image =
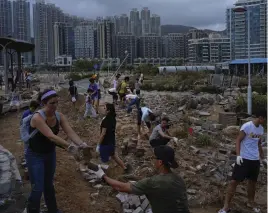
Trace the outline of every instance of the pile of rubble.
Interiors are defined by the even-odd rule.
[[[116,196],[116,197],[120,202],[122,206],[123,211],[121,212],[126,213],[152,213],[152,211],[148,200],[146,196],[145,195],[139,196],[130,194],[122,193],[118,193]]]
[[[190,96],[184,97],[182,96],[173,98],[169,96],[144,93],[143,97],[146,105],[151,108],[154,112],[164,112],[169,116],[173,123],[170,132],[175,132],[180,128],[183,130],[186,122],[193,130],[192,134],[187,133],[185,138],[180,138],[178,146],[170,144],[175,150],[179,164],[179,168],[173,172],[180,174],[184,179],[188,190],[187,190],[190,207],[197,207],[209,205],[216,203],[222,202],[227,182],[230,178],[235,161],[235,146],[234,139],[239,131],[239,126],[226,126],[220,123],[216,120],[210,121],[210,115],[214,113],[213,109],[219,102],[216,95],[207,95],[198,98]],[[145,134],[138,142],[136,131],[136,108],[130,116],[126,116],[125,110],[117,109],[117,127],[116,131],[117,145],[117,150],[123,157],[124,161],[132,166],[133,170],[130,175],[113,175],[117,179],[127,181],[137,181],[143,178],[151,176],[155,174],[152,163],[153,153]],[[99,132],[99,124],[101,119],[86,121],[78,121],[71,124],[76,132],[83,137],[90,137],[92,145],[98,141],[98,137],[95,132]],[[120,193],[118,197],[125,212],[146,212],[147,209],[143,208],[145,197],[141,197],[130,195],[126,197]],[[85,165],[80,164],[78,167],[84,178],[87,181],[97,190],[103,190],[104,186]],[[208,135],[210,139],[213,143],[206,146],[199,147],[196,141],[203,135]],[[246,198],[244,184],[238,190],[238,204],[242,206]],[[259,178],[258,187],[265,187],[267,182],[263,179],[267,173],[265,168],[261,166],[261,174]],[[182,110],[180,106],[187,105],[197,99],[197,105],[201,104],[202,108],[199,110],[186,107]],[[65,109],[68,116],[72,114],[68,107]],[[115,168],[109,165],[107,173]],[[184,119],[186,113],[187,120]],[[138,203],[133,204],[133,200]],[[92,196],[96,196],[93,192]]]

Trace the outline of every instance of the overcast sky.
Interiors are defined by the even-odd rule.
[[[61,8],[63,11],[71,14],[89,18],[94,18],[98,16],[108,16],[119,15],[123,13],[129,14],[129,11],[133,8],[137,8],[140,10],[144,7],[149,7],[151,14],[154,13],[160,15],[162,24],[178,24],[196,27],[202,29],[204,28],[216,30],[225,30],[225,16],[226,8],[233,5],[237,0],[47,0],[47,2],[54,3]]]

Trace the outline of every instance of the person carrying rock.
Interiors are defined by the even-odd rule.
[[[248,179],[248,199],[247,206],[255,212],[261,212],[254,202],[255,193],[256,189],[256,184],[258,177],[260,169],[260,157],[267,166],[267,161],[264,157],[264,155],[261,144],[261,138],[264,133],[264,129],[261,124],[264,124],[267,116],[267,111],[258,111],[256,114],[256,118],[252,121],[250,121],[242,125],[238,136],[236,140],[236,155],[237,153],[236,163],[233,170],[232,179],[228,187],[226,196],[224,206],[218,213],[225,213],[229,212],[230,208],[230,203],[232,199],[238,185],[240,183],[246,179]]]
[[[70,153],[77,157],[78,149],[88,147],[86,143],[83,142],[70,126],[65,116],[61,113],[57,112],[58,98],[56,91],[47,88],[44,92],[40,93],[38,99],[39,103],[43,106],[41,110],[34,114],[30,121],[29,134],[37,130],[36,134],[29,138],[29,146],[26,153],[26,159],[31,185],[32,187],[30,195],[28,199],[27,208],[27,213],[40,213],[40,202],[43,192],[45,201],[49,213],[60,213],[57,206],[53,181],[56,167],[56,152],[55,147],[58,146],[65,149]],[[77,145],[71,144],[57,135],[58,135],[60,127],[61,127],[71,141]]]
[[[148,128],[150,133],[151,131],[151,126],[152,128],[151,122],[155,120],[156,116],[155,115],[149,108],[145,107],[140,107],[142,108],[139,108],[138,112],[137,125],[138,133],[138,137],[140,137],[141,133],[141,124],[143,129],[143,127],[145,123]]]
[[[174,151],[171,147],[162,145],[164,146],[159,146],[154,149],[154,162],[155,168],[158,173],[159,174],[139,181],[134,183],[126,183],[115,180],[107,176],[99,165],[99,170],[95,173],[99,178],[103,178],[106,182],[116,190],[127,193],[138,195],[145,195],[149,201],[152,208],[153,213],[189,213],[188,201],[187,196],[186,187],[184,182],[182,178],[178,175],[172,172],[171,168],[176,168],[179,166],[175,160],[175,155]]]
[[[108,104],[108,102],[105,106],[104,110],[106,111],[106,115],[103,119],[101,123],[101,134],[99,142],[96,148],[96,153],[97,151],[100,155],[102,162],[105,163],[109,161],[110,157],[121,167],[127,172],[129,168],[128,168],[118,156],[115,152],[115,145],[116,141],[115,139],[116,121],[116,117],[115,108],[113,104]]]
[[[170,136],[169,132],[168,131],[169,126],[168,121],[169,123],[169,119],[168,117],[164,117],[161,119],[161,123],[156,126],[153,130],[151,135],[149,139],[149,141],[152,147],[154,148],[161,145],[167,145],[167,143],[172,139],[177,146],[178,140],[178,138]]]

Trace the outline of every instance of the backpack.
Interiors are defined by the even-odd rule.
[[[38,133],[39,130],[37,129],[36,128],[33,132],[29,133],[30,131],[30,123],[32,118],[35,113],[34,114],[28,115],[27,117],[23,118],[21,123],[20,130],[20,134],[21,140],[25,143],[27,143],[29,140],[31,138]],[[46,120],[46,116],[43,110],[38,110],[36,113],[39,113],[42,117],[45,121]],[[60,116],[59,112],[55,112],[56,118],[58,121],[59,123],[60,121]]]

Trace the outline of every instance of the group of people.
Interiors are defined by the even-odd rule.
[[[96,176],[104,181],[118,191],[123,192],[140,195],[146,195],[150,203],[154,213],[189,213],[186,187],[183,179],[172,171],[173,168],[177,168],[178,164],[175,159],[175,151],[167,144],[171,141],[175,142],[178,146],[178,139],[170,135],[168,131],[169,125],[169,121],[168,117],[161,117],[161,123],[153,127],[152,123],[156,118],[155,113],[147,107],[140,107],[140,88],[142,81],[137,78],[134,95],[129,87],[129,77],[125,77],[123,81],[119,82],[120,75],[117,75],[113,84],[113,88],[108,91],[113,97],[113,103],[106,103],[103,109],[105,115],[101,122],[100,129],[100,136],[97,142],[96,150],[99,154],[102,162],[107,162],[112,158],[125,172],[129,172],[131,166],[125,164],[119,157],[116,152],[116,138],[115,134],[116,126],[116,107],[119,95],[120,99],[120,105],[126,109],[126,113],[131,113],[131,106],[136,105],[137,109],[137,131],[139,140],[146,124],[148,129],[149,139],[154,155],[154,166],[158,174],[154,176],[132,183],[126,183],[118,181],[107,176],[101,167],[95,172]],[[32,185],[32,190],[27,203],[27,213],[39,213],[41,196],[44,192],[44,197],[49,213],[60,213],[57,206],[53,181],[56,167],[56,146],[64,149],[72,155],[76,155],[80,149],[86,148],[89,144],[80,139],[80,138],[71,127],[66,117],[61,113],[57,111],[58,101],[58,96],[55,90],[44,90],[40,95],[37,102],[32,102],[29,110],[24,113],[23,119],[31,118],[29,126],[29,134],[32,134],[28,141],[25,142],[25,156],[29,174],[29,178]],[[233,177],[229,187],[225,202],[224,208],[219,211],[219,213],[225,213],[229,211],[230,202],[237,185],[246,178],[249,179],[249,198],[248,206],[257,211],[254,201],[255,190],[260,166],[260,159],[265,158],[260,145],[260,139],[264,132],[262,125],[266,117],[265,113],[259,112],[254,121],[248,122],[242,126],[236,142],[237,161],[234,168]],[[86,102],[86,111],[85,116],[87,116],[89,110],[94,109],[98,113],[98,104],[101,97],[96,78],[93,76],[90,80],[90,84],[87,91]],[[77,99],[77,89],[72,81],[69,90],[72,102],[75,103]],[[74,144],[72,144],[58,136],[60,127],[63,130]],[[123,106],[129,98],[127,107]]]

